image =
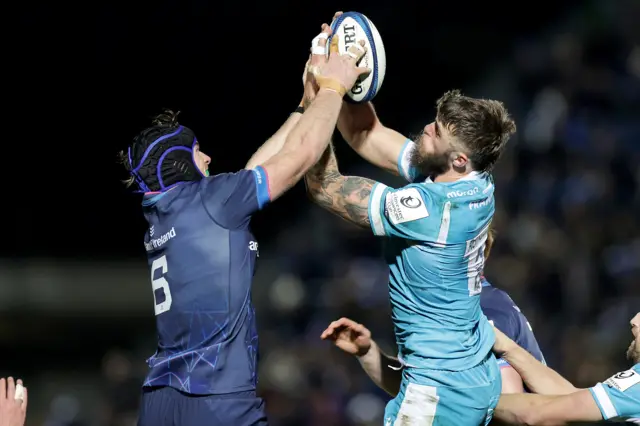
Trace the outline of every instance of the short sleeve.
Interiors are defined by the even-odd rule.
[[[206,178],[201,187],[201,193],[205,207],[212,217],[222,225],[231,228],[241,227],[248,222],[252,214],[266,206],[270,201],[267,176],[263,167],[259,166],[252,170],[241,170],[235,173],[225,173]]]
[[[589,389],[599,408],[604,419],[607,420],[623,420],[640,417],[640,374],[636,371],[638,364],[634,368],[618,373],[607,380]]]
[[[417,145],[411,140],[407,139],[402,149],[397,161],[398,171],[399,175],[401,176],[409,182],[419,181],[421,176],[417,169],[411,165],[411,160],[415,149],[417,149]]]
[[[431,192],[421,190],[418,185],[409,185],[399,189],[392,189],[378,182],[372,189],[368,210],[369,218],[374,235],[379,236],[396,237],[415,240],[435,242],[441,222],[437,217],[432,217],[432,213],[439,213],[433,200]]]

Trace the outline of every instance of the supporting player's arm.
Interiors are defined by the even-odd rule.
[[[373,186],[377,183],[370,179],[354,176],[344,176],[340,174],[332,144],[329,144],[317,164],[311,168],[305,177],[308,194],[315,203],[346,220],[363,227],[370,227],[368,212],[369,199]]]
[[[516,330],[513,319],[514,311],[508,311],[504,309],[495,309],[491,307],[487,307],[483,306],[483,312],[493,326],[507,335],[512,336],[516,336]],[[498,364],[500,368],[502,383],[502,394],[519,393],[524,392],[524,387],[522,379],[518,373],[509,364],[505,359],[499,357]],[[489,232],[487,242],[487,248],[485,248],[485,259],[492,243]]]
[[[344,101],[338,121],[338,129],[345,140],[359,155],[371,163],[396,175],[404,173],[400,169],[401,157],[407,143],[411,143],[405,136],[383,125],[378,118],[371,102],[360,104],[352,104]]]
[[[501,370],[502,390],[502,394],[509,394],[520,393],[524,392],[523,380],[515,369],[507,365],[503,366],[501,364],[500,372]]]
[[[496,342],[494,346],[494,350],[515,369],[529,389],[534,393],[546,395],[562,395],[575,393],[578,389],[558,373],[536,359],[528,352],[504,334],[500,330],[496,329]]]
[[[566,395],[554,395],[518,394],[502,395],[493,415],[498,420],[508,424],[525,425],[564,425],[571,422],[581,422],[599,421],[604,419],[590,391],[585,389]]]
[[[296,111],[290,115],[283,125],[266,141],[261,146],[252,156],[246,164],[245,169],[254,169],[255,167],[264,163],[270,159],[281,150],[289,134],[299,121],[303,113]]]

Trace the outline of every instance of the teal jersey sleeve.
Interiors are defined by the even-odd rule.
[[[397,237],[405,239],[427,242],[438,242],[438,237],[442,227],[448,225],[447,216],[447,204],[438,203],[439,196],[426,185],[418,184],[411,184],[399,189],[392,189],[381,183],[377,183],[372,190],[370,198],[368,212],[371,225],[374,235],[378,236]]]
[[[399,175],[401,176],[409,182],[419,181],[421,177],[417,169],[411,165],[411,158],[415,149],[416,149],[416,145],[411,139],[407,139],[402,149],[397,161]]]
[[[626,421],[640,423],[640,364],[636,364],[633,368],[619,373],[589,389],[600,410],[602,415],[605,420],[614,421]]]

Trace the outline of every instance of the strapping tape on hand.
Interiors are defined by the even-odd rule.
[[[325,55],[326,53],[326,46],[320,46],[320,41],[323,40],[327,40],[328,38],[328,34],[324,32],[322,32],[316,36],[312,41],[311,46],[311,54],[316,55]]]

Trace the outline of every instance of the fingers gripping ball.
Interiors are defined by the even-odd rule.
[[[346,95],[345,99],[357,103],[367,102],[373,99],[381,88],[386,73],[386,58],[385,49],[380,35],[374,24],[363,14],[356,12],[347,12],[340,15],[332,22],[331,27],[333,34],[330,45],[333,45],[333,40],[338,36],[338,51],[341,55],[349,52],[349,48],[357,44],[357,40],[364,40],[366,51],[358,66],[369,68],[372,72],[360,79]]]
[[[316,67],[314,74],[314,76],[319,87],[322,88],[332,90],[338,93],[342,96],[344,96],[346,92],[346,88],[338,81],[334,79],[325,77],[320,74]],[[338,53],[338,43],[339,37],[333,36],[331,42],[329,46],[329,55]]]

